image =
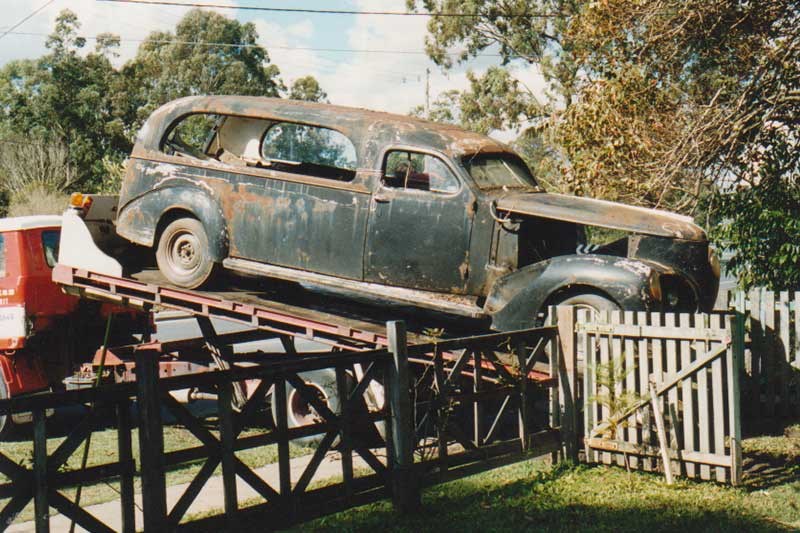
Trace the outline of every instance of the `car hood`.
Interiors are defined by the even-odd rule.
[[[696,241],[703,241],[707,240],[704,230],[695,224],[692,218],[661,210],[650,209],[594,199],[550,193],[511,193],[496,199],[496,207],[498,211],[565,221],[584,225],[608,228],[636,233]]]

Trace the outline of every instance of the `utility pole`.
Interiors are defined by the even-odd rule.
[[[426,68],[426,75],[425,98],[425,112],[428,116],[430,112],[430,68]]]

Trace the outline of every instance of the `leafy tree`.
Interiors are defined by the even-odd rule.
[[[267,51],[257,43],[258,36],[253,23],[242,23],[214,12],[196,9],[187,13],[176,27],[175,32],[154,32],[140,45],[136,57],[122,68],[122,73],[126,83],[122,105],[127,111],[126,120],[137,128],[153,110],[171,100],[186,96],[228,94],[266,96],[278,96],[283,87],[278,77],[279,69],[270,63]]]
[[[461,61],[488,49],[499,51],[503,62],[524,61],[538,65],[549,84],[548,102],[529,116],[548,152],[560,154],[560,187],[573,192],[706,216],[706,220],[724,220],[756,236],[764,223],[750,210],[733,208],[738,201],[759,202],[776,216],[773,220],[789,220],[793,213],[790,201],[777,202],[776,192],[793,180],[773,173],[789,171],[800,156],[798,149],[787,149],[783,165],[769,164],[761,156],[780,144],[796,148],[800,103],[800,6],[795,0],[766,0],[758,3],[741,0],[605,0],[601,2],[542,0],[498,0],[457,2],[453,0],[409,0],[409,6],[433,12],[474,12],[474,17],[431,16],[427,46],[430,56],[445,68],[453,65],[449,50],[464,50],[455,60]],[[740,250],[739,264],[755,266],[763,257],[780,258],[789,245],[778,240],[761,243],[767,248]],[[784,270],[798,268],[796,261],[785,259]],[[771,278],[759,275],[752,278],[765,282]],[[722,208],[718,214],[704,210]]]
[[[320,86],[318,81],[313,76],[309,75],[296,79],[289,89],[288,98],[296,100],[315,102],[328,102],[328,95]]]
[[[79,53],[86,41],[78,35],[79,23],[75,14],[65,9],[57,18],[55,29],[46,42],[50,53],[37,60],[24,60],[11,62],[0,69],[0,120],[5,131],[17,136],[17,142],[57,143],[66,145],[70,164],[78,173],[72,185],[91,191],[102,182],[104,174],[102,160],[104,155],[119,160],[130,151],[130,145],[123,123],[115,113],[109,95],[113,93],[117,75],[106,54],[114,49],[113,40],[104,40],[99,52],[91,52],[82,57]]]

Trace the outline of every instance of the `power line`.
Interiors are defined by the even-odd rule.
[[[251,48],[262,47],[268,49],[274,49],[308,51],[340,53],[396,54],[403,55],[427,55],[427,52],[420,50],[382,49],[336,48],[302,47],[262,44],[242,44],[218,42],[193,41],[185,40],[134,38],[120,38],[119,42],[166,44],[173,44],[238,48]],[[33,36],[46,36],[49,34],[30,32],[7,32],[12,35]],[[478,57],[504,57],[500,54],[485,53],[476,55]],[[97,40],[96,36],[82,37],[87,40]],[[447,55],[462,55],[458,51]],[[517,56],[511,56],[512,60]]]
[[[248,6],[242,6],[193,2],[180,2],[165,0],[98,0],[96,1],[118,3],[188,7],[193,7],[258,11],[292,13],[317,14],[350,15],[404,16],[429,17],[433,16],[442,17],[478,17],[482,15],[473,13],[445,12],[429,13],[390,11],[337,10],[327,9],[287,8]],[[560,15],[557,13],[515,13],[503,15],[507,17],[520,18],[528,17],[535,18],[552,18]]]
[[[18,22],[9,28],[0,35],[0,40],[7,35],[44,9],[54,2],[56,0],[48,0],[47,2],[38,8]]]

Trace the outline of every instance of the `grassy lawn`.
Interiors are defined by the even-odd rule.
[[[295,531],[362,531],[367,530],[410,531],[508,531],[531,530],[562,531],[590,530],[595,531],[800,531],[800,439],[781,437],[762,437],[745,441],[745,486],[735,488],[709,483],[682,481],[668,487],[661,476],[643,473],[629,473],[618,467],[550,465],[543,461],[528,461],[427,489],[422,495],[423,509],[411,516],[398,516],[386,501],[350,510],[298,526]]]

